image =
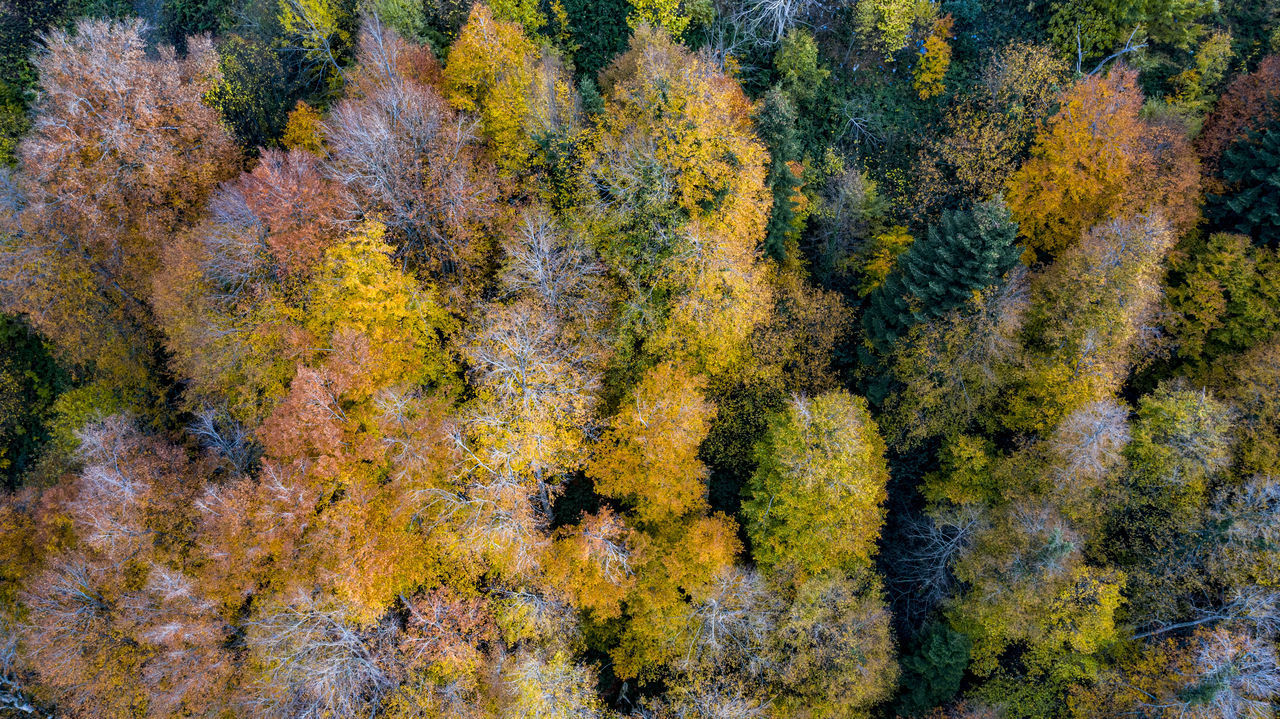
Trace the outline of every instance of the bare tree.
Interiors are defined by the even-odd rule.
[[[132,558],[152,532],[145,520],[148,499],[153,490],[152,478],[158,468],[140,450],[141,436],[130,418],[124,415],[114,415],[79,431],[80,454],[86,463],[77,483],[77,496],[71,507],[87,543],[118,562]]]
[[[246,474],[257,457],[258,450],[249,434],[241,423],[212,407],[206,407],[195,414],[193,423],[187,428],[203,445],[215,452],[228,463],[236,474]]]
[[[1230,573],[1248,574],[1258,569],[1274,568],[1280,552],[1280,482],[1270,475],[1257,475],[1224,493],[1213,505],[1209,517],[1225,532],[1212,557],[1216,565]]]
[[[1128,422],[1129,408],[1112,399],[1105,399],[1090,403],[1075,410],[1060,422],[1050,440],[1050,446],[1054,454],[1061,462],[1054,467],[1059,484],[1082,482],[1092,484],[1102,480],[1122,459],[1122,451],[1129,441],[1130,433]]]
[[[906,522],[903,531],[907,541],[900,550],[893,549],[892,574],[897,592],[906,594],[908,599],[921,602],[928,607],[936,606],[951,595],[955,582],[952,570],[955,563],[972,544],[976,536],[986,525],[978,508],[965,506],[951,511],[913,517]]]
[[[0,613],[0,710],[19,712],[26,714],[42,714],[35,703],[29,696],[24,686],[17,666],[19,633],[9,616]]]
[[[1190,667],[1186,670],[1178,669],[1174,678],[1180,686],[1178,691],[1169,695],[1150,696],[1138,705],[1144,709],[1167,715],[1203,719],[1269,719],[1274,716],[1274,700],[1280,696],[1280,674],[1274,645],[1248,634],[1239,634],[1221,628],[1196,634],[1189,648]]]
[[[246,623],[246,640],[252,665],[257,669],[251,695],[245,698],[245,709],[261,716],[319,719],[332,716],[358,716],[391,688],[391,681],[379,652],[391,629],[385,622],[365,631],[353,624],[344,608],[331,599],[299,591],[282,604],[267,609]]]
[[[759,696],[758,686],[754,686],[750,680],[728,674],[719,674],[708,677],[676,682],[661,699],[646,701],[636,715],[637,719],[762,719],[773,715],[771,701]]]
[[[683,636],[678,640],[685,645],[679,665],[684,671],[714,675],[737,670],[747,676],[761,676],[769,659],[765,646],[781,609],[781,602],[755,570],[728,566],[714,579],[702,598],[692,604]]]
[[[599,279],[605,270],[596,258],[585,238],[573,231],[564,232],[542,207],[525,212],[516,229],[503,244],[508,257],[502,280],[512,295],[527,293],[536,297],[556,314],[566,319],[596,319],[603,310],[602,293]]]
[[[329,166],[335,177],[352,190],[363,211],[378,211],[398,242],[399,253],[450,282],[474,268],[484,250],[480,229],[489,221],[496,191],[492,173],[480,165],[475,120],[456,114],[434,88],[407,75],[405,67],[435,61],[417,57],[430,51],[408,45],[390,29],[368,22],[361,33],[359,70],[352,80],[354,91],[334,108],[324,126],[332,152]]]
[[[1133,639],[1143,639],[1180,631],[1206,624],[1231,624],[1245,627],[1261,636],[1275,636],[1280,629],[1280,592],[1256,586],[1235,589],[1226,600],[1212,607],[1195,609],[1196,618],[1181,622],[1166,624],[1133,635]]]

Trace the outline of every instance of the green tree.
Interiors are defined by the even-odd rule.
[[[44,341],[21,317],[0,314],[0,475],[10,487],[16,485],[25,471],[32,467],[49,436],[48,423],[53,402],[68,387],[71,379],[63,368],[56,363]]]
[[[1280,120],[1274,120],[1265,127],[1236,142],[1224,155],[1221,161],[1222,174],[1226,184],[1226,192],[1209,197],[1209,216],[1221,227],[1250,236],[1258,243],[1280,248]]]
[[[771,422],[765,439],[758,447],[759,467],[749,483],[743,509],[757,562],[767,570],[793,570],[799,579],[832,570],[857,570],[869,567],[884,516],[888,468],[884,458],[885,448],[865,400],[840,390],[811,399],[798,398]]]
[[[794,255],[794,239],[798,236],[793,198],[800,183],[792,164],[801,158],[796,129],[797,113],[787,94],[774,87],[767,93],[755,117],[758,132],[770,150],[770,162],[767,180],[774,197],[764,243],[765,253],[776,260],[784,260]]]
[[[1016,264],[1021,251],[1017,243],[1017,228],[1002,200],[998,199],[978,204],[968,211],[945,211],[940,223],[930,227],[925,239],[915,243],[899,258],[897,267],[871,296],[870,305],[863,320],[868,339],[879,351],[885,351],[914,324],[938,317],[970,300],[976,292],[998,283],[1001,277]]]
[[[890,57],[907,45],[911,29],[921,5],[913,0],[858,0],[853,10],[854,21],[864,44]],[[932,9],[932,3],[925,2],[922,7]]]
[[[1178,344],[1178,356],[1199,374],[1209,371],[1220,357],[1245,351],[1271,336],[1280,328],[1280,259],[1275,250],[1252,246],[1247,236],[1215,233],[1172,268],[1167,295],[1169,307],[1175,314],[1169,327]]]
[[[1203,526],[1210,484],[1231,462],[1231,417],[1227,407],[1203,391],[1163,387],[1140,400],[1131,440],[1125,451],[1129,466],[1124,478],[1127,495],[1113,516],[1108,546],[1113,562],[1126,570],[1130,578],[1129,610],[1136,623],[1172,621],[1188,610],[1190,598],[1205,590]]]
[[[779,85],[797,107],[812,99],[829,76],[831,72],[821,65],[816,44],[811,33],[794,27],[784,37],[774,59],[774,66],[779,76]]]
[[[917,639],[910,652],[901,657],[901,663],[904,675],[901,683],[902,693],[897,703],[898,713],[910,716],[918,716],[952,699],[958,691],[969,661],[970,641],[965,635],[956,632],[943,622],[932,626]]]
[[[594,78],[613,58],[625,51],[630,33],[628,22],[632,6],[628,0],[565,0],[563,4],[569,21],[574,62],[581,77],[587,80]]]
[[[186,37],[192,35],[216,33],[236,10],[243,4],[243,0],[163,0],[161,25],[167,41],[181,48]]]

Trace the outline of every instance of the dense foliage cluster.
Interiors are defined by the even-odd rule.
[[[561,719],[1094,718],[1270,719],[1280,706],[1280,2],[1268,0],[8,0],[0,17],[0,716]]]

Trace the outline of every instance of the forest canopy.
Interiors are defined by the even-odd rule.
[[[1280,0],[0,0],[0,717],[374,719],[1093,719],[1274,719],[1280,706]]]

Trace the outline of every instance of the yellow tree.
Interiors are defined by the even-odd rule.
[[[587,471],[601,494],[620,499],[628,505],[636,519],[643,524],[657,524],[706,508],[706,469],[697,457],[699,446],[709,430],[716,408],[702,398],[703,380],[670,363],[653,368],[647,373],[600,441]]]
[[[616,612],[617,600],[624,600],[627,614],[613,653],[619,676],[655,676],[681,656],[681,639],[694,618],[694,606],[714,592],[713,581],[731,565],[740,548],[735,522],[721,514],[708,514],[706,468],[696,456],[714,415],[714,407],[702,397],[703,380],[668,362],[648,371],[601,438],[587,471],[601,494],[618,499],[628,511],[622,519],[631,529],[612,528],[615,537],[626,537],[627,559],[634,576],[618,577],[596,598],[577,597],[577,603],[603,619]],[[596,531],[604,514],[586,518],[573,533],[583,537],[556,548],[556,554],[585,544],[586,532]],[[595,563],[601,552],[599,546],[583,559]]]
[[[1064,94],[1061,108],[1035,143],[1031,159],[1007,182],[1007,201],[1030,248],[1055,254],[1076,241],[1084,230],[1103,219],[1119,204],[1121,192],[1133,168],[1141,128],[1139,118],[1143,99],[1136,85],[1136,72],[1116,68],[1103,76],[1087,76]]]
[[[630,50],[601,75],[606,104],[602,126],[585,162],[583,183],[594,189],[587,208],[601,256],[623,288],[621,327],[623,338],[640,339],[649,353],[689,361],[712,372],[725,370],[743,359],[748,334],[767,317],[771,294],[756,250],[768,221],[769,195],[765,182],[767,152],[755,137],[750,118],[751,106],[737,84],[670,40],[663,32],[643,26],[636,31]]]
[[[449,103],[459,110],[478,114],[484,135],[488,138],[493,159],[504,172],[514,175],[527,170],[539,139],[549,134],[576,127],[578,109],[570,78],[554,57],[540,54],[519,23],[498,20],[484,3],[476,3],[457,39],[450,47],[443,74],[444,90]]]
[[[1142,120],[1140,113],[1144,98],[1136,83],[1137,72],[1118,65],[1103,76],[1089,75],[1065,93],[1059,110],[1036,140],[1030,159],[1006,182],[1007,201],[1031,250],[1054,255],[1075,242],[1083,231],[1101,221],[1120,215],[1161,210],[1180,232],[1195,223],[1199,183],[1198,164],[1182,129],[1162,122]]]
[[[884,517],[883,503],[887,496],[888,467],[884,457],[885,447],[864,400],[840,390],[811,399],[795,398],[783,414],[775,418],[758,450],[759,467],[749,485],[749,497],[742,505],[757,562],[766,570],[789,569],[799,579],[835,569],[848,571],[869,568]]]

